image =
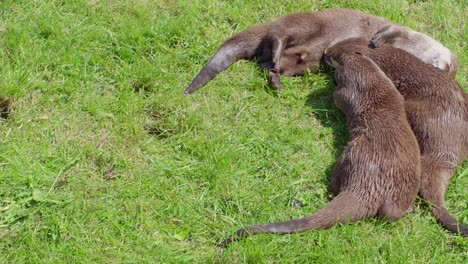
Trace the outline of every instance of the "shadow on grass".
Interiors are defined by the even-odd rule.
[[[336,106],[334,102],[333,95],[335,88],[331,69],[325,66],[322,60],[318,74],[327,74],[327,82],[319,88],[314,89],[307,97],[304,105],[311,110],[309,115],[319,121],[324,128],[321,136],[325,137],[332,133],[331,148],[335,149],[334,156],[334,161],[333,165],[326,169],[325,174],[327,176],[319,180],[329,187],[331,175],[335,166],[336,162],[340,157],[349,137],[345,117],[343,113]],[[256,74],[260,77],[268,81],[268,84],[263,86],[265,92],[274,97],[280,97],[281,92],[273,85],[268,71],[260,60],[249,60],[256,64]],[[281,78],[292,78],[287,76],[281,76]]]
[[[336,106],[333,99],[333,93],[335,90],[335,86],[333,83],[331,74],[328,74],[328,82],[320,88],[315,89],[308,95],[304,105],[311,110],[310,115],[320,122],[323,127],[323,134],[320,135],[324,137],[331,134],[332,139],[331,143],[331,147],[335,150],[334,155],[334,163],[326,169],[325,174],[326,175],[321,181],[328,186],[330,192],[331,192],[330,185],[330,181],[336,162],[340,157],[349,137],[347,129],[346,120],[344,115]]]

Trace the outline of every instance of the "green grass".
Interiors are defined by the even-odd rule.
[[[416,212],[393,223],[372,219],[329,229],[284,236],[260,235],[235,243],[226,251],[214,245],[242,226],[294,218],[309,214],[324,206],[330,199],[327,188],[331,171],[347,140],[346,122],[333,103],[331,78],[325,74],[308,74],[304,77],[283,78],[284,91],[278,96],[266,82],[265,74],[251,62],[238,62],[192,96],[185,96],[182,92],[222,42],[236,32],[258,23],[269,21],[287,13],[339,6],[355,8],[386,17],[425,33],[439,40],[456,53],[461,64],[457,79],[465,91],[468,84],[468,60],[466,18],[468,8],[465,1],[240,1],[88,0],[22,1],[5,0],[0,3],[0,100],[11,104],[12,114],[0,124],[0,263],[181,263],[272,263],[467,263],[468,240],[447,232],[438,225],[422,201],[416,203]],[[468,162],[464,161],[453,177],[446,197],[449,210],[460,222],[468,223]]]

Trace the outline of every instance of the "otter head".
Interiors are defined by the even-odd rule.
[[[311,64],[309,62],[310,55],[306,52],[295,53],[289,54],[285,52],[282,56],[280,60],[280,73],[283,75],[289,76],[302,75],[309,68]]]
[[[366,55],[368,50],[368,41],[363,38],[350,38],[339,42],[332,46],[327,48],[324,52],[323,56],[325,61],[330,67],[336,67],[333,65],[342,65],[342,60],[344,59],[343,54],[349,54],[358,53],[362,55]]]
[[[361,107],[362,101],[360,88],[364,87],[366,79],[362,77],[362,69],[359,69],[363,66],[359,62],[363,54],[357,53],[331,53],[328,51],[325,57],[326,64],[335,69],[333,79],[336,89],[334,93],[334,99],[336,106],[344,112],[349,121],[351,114],[357,112]]]
[[[335,104],[344,112],[348,120],[351,115],[365,111],[374,104],[384,98],[388,91],[388,87],[393,86],[391,82],[375,63],[369,58],[358,51],[341,52],[328,50],[325,59],[330,66],[335,68],[334,75],[334,80],[336,87],[334,95]]]

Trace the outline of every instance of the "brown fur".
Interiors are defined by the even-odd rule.
[[[424,62],[433,66],[449,74],[454,79],[459,66],[455,55],[452,52],[437,41],[424,34],[415,31],[407,27],[389,23],[380,29],[371,39],[371,44],[375,47],[380,47],[386,43],[394,47],[402,49],[411,54],[417,57]]]
[[[238,230],[235,235],[224,240],[221,244],[225,246],[235,239],[251,234],[266,233],[290,233],[322,228],[327,228],[337,223],[351,222],[370,217],[377,216],[385,218],[391,221],[399,219],[408,211],[415,199],[418,191],[420,180],[420,156],[417,142],[405,115],[403,104],[403,98],[397,91],[392,83],[372,61],[360,55],[346,55],[336,59],[335,79],[338,85],[334,95],[337,106],[345,113],[350,134],[350,140],[335,168],[331,182],[333,192],[337,195],[326,207],[309,216],[300,219],[268,224],[254,225]]]
[[[273,85],[281,89],[279,75],[302,75],[309,68],[312,72],[317,70],[324,50],[328,47],[341,40],[352,37],[364,37],[369,38],[388,21],[383,18],[370,15],[360,11],[348,9],[336,8],[315,12],[296,13],[284,16],[270,23],[258,25],[240,32],[224,42],[207,64],[200,72],[185,91],[185,93],[192,93],[212,79],[220,72],[226,69],[234,62],[241,59],[259,59],[265,68],[269,70],[273,80]]]
[[[227,68],[236,61],[242,59],[258,59],[270,74],[272,83],[278,90],[282,89],[280,75],[292,76],[297,75],[302,75],[308,70],[313,72],[317,71],[324,50],[338,42],[347,38],[360,37],[369,39],[380,29],[385,25],[395,25],[394,29],[401,27],[381,17],[374,16],[357,10],[335,8],[321,11],[290,14],[269,23],[254,26],[238,33],[226,41],[222,45],[191,83],[185,91],[186,94],[194,92],[215,77],[219,73]],[[407,41],[416,42],[416,45],[406,45],[407,49],[413,48],[421,44],[432,47],[427,54],[428,49],[421,49],[413,54],[425,61],[429,58],[436,58],[428,63],[444,66],[446,61],[452,61],[450,72],[455,72],[458,67],[455,56],[451,58],[445,53],[441,54],[446,48],[436,41],[427,36],[411,30],[412,34]],[[422,42],[420,36],[424,36]]]
[[[433,205],[433,213],[439,222],[449,230],[467,236],[468,228],[461,224],[457,224],[456,220],[449,214],[446,208],[444,199],[447,186],[457,163],[466,158],[468,153],[468,108],[467,96],[456,82],[447,75],[431,66],[422,62],[407,52],[387,45],[374,49],[368,48],[366,39],[351,39],[342,42],[328,49],[325,56],[333,57],[345,53],[354,53],[358,52],[372,59],[392,81],[405,99],[406,114],[418,141],[421,151],[421,182],[420,195]]]

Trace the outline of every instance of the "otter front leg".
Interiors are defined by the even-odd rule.
[[[275,68],[269,71],[271,79],[272,84],[276,87],[278,91],[282,91],[282,86],[280,78],[280,63],[283,52],[284,51],[285,43],[284,39],[278,38],[273,38],[272,51],[272,60]]]
[[[269,71],[270,76],[271,80],[271,81],[273,85],[278,91],[282,91],[282,86],[280,78],[280,75],[278,71]]]
[[[285,40],[281,38],[276,37],[272,37],[272,60],[273,66],[272,64],[272,69],[269,69],[269,72],[273,86],[277,88],[278,92],[282,90],[282,86],[280,78],[280,62],[284,51],[285,45]]]
[[[373,48],[377,48],[382,46],[383,44],[388,43],[393,43],[397,37],[401,34],[401,32],[397,25],[392,24],[388,24],[384,26],[374,34],[375,35],[371,37],[370,43]]]
[[[276,44],[278,40],[274,38],[273,38],[271,42],[269,43],[265,43],[262,56],[261,55],[262,67],[269,71],[270,80],[272,84],[278,91],[282,91],[282,86],[280,78],[279,61],[278,53],[276,52],[278,48],[278,45]]]
[[[264,68],[269,71],[270,80],[273,86],[279,91],[283,90],[282,89],[282,86],[280,78],[280,74],[279,71],[274,68],[272,62],[267,62],[262,64],[263,68]]]

